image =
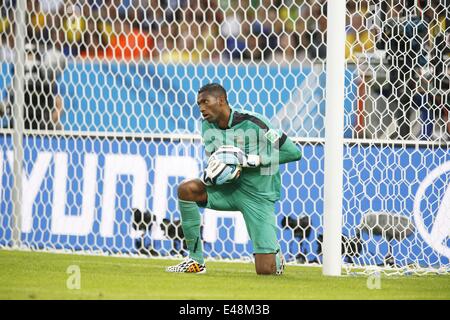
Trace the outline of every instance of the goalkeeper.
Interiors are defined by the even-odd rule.
[[[184,180],[178,187],[179,208],[181,213],[182,226],[189,254],[186,260],[177,265],[168,267],[165,271],[183,273],[206,273],[206,268],[204,260],[200,235],[201,220],[199,206],[217,210],[242,212],[254,251],[256,274],[283,274],[284,261],[277,239],[278,230],[274,211],[275,201],[279,200],[281,186],[279,168],[279,164],[295,161],[301,159],[301,152],[285,134],[273,129],[265,118],[257,114],[231,109],[228,103],[226,90],[220,85],[213,83],[204,86],[198,91],[197,102],[203,117],[202,128],[202,135],[206,153],[209,157],[208,164],[201,179]]]

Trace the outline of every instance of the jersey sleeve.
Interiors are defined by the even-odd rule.
[[[286,139],[282,146],[280,147],[279,152],[279,163],[281,164],[299,160],[303,157],[301,152],[294,142],[288,137],[286,137]]]
[[[292,140],[280,129],[275,129],[269,121],[264,117],[258,117],[265,126],[259,125],[259,132],[260,139],[262,139],[259,154],[261,158],[261,165],[265,166],[276,162],[280,164],[300,160],[302,155],[301,152]]]

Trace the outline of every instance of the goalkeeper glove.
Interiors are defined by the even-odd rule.
[[[211,156],[209,161],[214,160],[218,160],[226,164],[233,165],[239,165],[243,167],[255,168],[259,166],[261,162],[260,155],[246,155],[240,148],[228,145],[223,145],[216,150]]]
[[[205,185],[209,186],[216,185],[220,185],[232,182],[238,178],[239,178],[241,169],[238,165],[228,165],[216,159],[208,160],[208,165],[203,174],[201,180]]]

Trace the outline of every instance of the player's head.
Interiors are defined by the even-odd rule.
[[[197,102],[198,105],[202,114],[203,118],[209,122],[217,122],[221,116],[229,107],[228,103],[226,90],[219,84],[215,83],[211,83],[204,86],[198,91]]]

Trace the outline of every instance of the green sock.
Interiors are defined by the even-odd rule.
[[[199,263],[203,264],[204,262],[202,246],[202,242],[200,236],[200,229],[201,219],[198,207],[195,202],[190,201],[178,200],[179,208],[181,213],[181,217],[182,227],[185,239],[189,252],[189,256],[193,259]]]

